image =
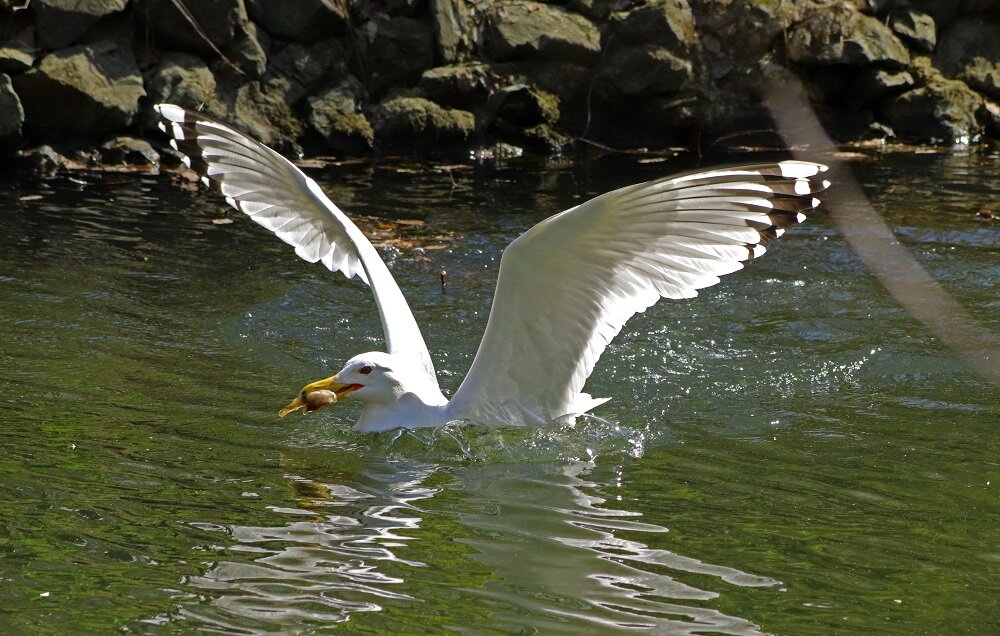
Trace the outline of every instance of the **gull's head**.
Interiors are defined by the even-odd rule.
[[[295,400],[279,412],[280,416],[304,407],[308,410],[315,410],[328,404],[348,398],[357,399],[367,404],[390,404],[396,401],[406,392],[404,367],[392,355],[382,352],[367,352],[351,358],[339,372],[332,376],[306,385]]]

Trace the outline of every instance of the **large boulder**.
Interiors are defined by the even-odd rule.
[[[215,97],[206,107],[206,112],[222,121],[235,122],[248,134],[255,139],[282,152],[297,155],[300,151],[297,140],[302,136],[303,131],[302,124],[281,93],[270,89],[258,81],[246,81],[246,77],[233,74],[221,74],[216,72],[217,85]]]
[[[216,80],[208,65],[200,58],[191,54],[174,52],[165,54],[158,63],[147,75],[146,87],[150,103],[168,102],[196,110],[213,99],[216,89]]]
[[[232,43],[237,31],[237,25],[247,18],[243,0],[202,0],[180,4],[172,0],[139,0],[136,4],[137,9],[152,33],[154,43],[161,48],[180,50],[195,53],[207,58],[215,57]],[[180,6],[186,8],[182,13]]]
[[[956,19],[944,32],[938,45],[934,60],[935,65],[947,76],[963,80],[971,87],[994,99],[1000,99],[1000,17],[971,16]]]
[[[976,140],[986,130],[981,118],[987,113],[987,105],[983,97],[971,89],[962,81],[948,79],[932,66],[928,58],[917,58],[914,63],[913,69],[918,75],[921,86],[885,101],[882,108],[883,120],[902,138],[925,143],[969,143]]]
[[[291,106],[298,104],[305,96],[312,93],[320,87],[344,78],[346,73],[349,45],[339,38],[328,38],[309,45],[294,43],[288,44],[270,60],[263,81],[269,91],[280,93],[285,101]]]
[[[259,79],[265,73],[271,46],[270,36],[254,22],[248,19],[243,19],[238,22],[233,41],[230,46],[225,52],[227,59],[250,78]]]
[[[893,31],[912,46],[927,52],[933,51],[936,45],[937,39],[936,25],[932,16],[908,7],[904,7],[893,11],[890,15],[890,25]]]
[[[430,10],[436,48],[436,61],[440,63],[449,64],[463,60],[470,56],[475,42],[474,23],[469,6],[465,0],[430,0]]]
[[[873,16],[864,15],[848,4],[817,8],[803,21],[794,26],[789,33],[787,45],[788,56],[791,61],[808,66],[837,65],[862,66],[874,64],[892,68],[902,68],[910,62],[909,51],[888,26]]]
[[[558,59],[592,62],[600,54],[600,39],[598,29],[586,18],[557,6],[522,0],[512,0],[508,2],[490,4],[485,11],[482,35],[483,50],[487,58],[497,61],[514,60],[545,60]]]
[[[402,85],[411,85],[418,81],[423,71],[434,66],[435,53],[433,33],[429,25],[416,19],[405,17],[390,17],[371,21],[366,24],[364,30],[367,36],[364,54],[364,63],[368,70],[369,87],[373,95],[380,95],[390,88]]]
[[[677,92],[686,88],[694,78],[694,72],[691,62],[683,57],[678,56],[666,49],[652,45],[641,45],[632,47],[619,47],[609,54],[600,74],[610,82],[624,94],[630,97],[647,97],[660,94]]]
[[[13,87],[10,77],[0,72],[0,146],[10,146],[21,138],[25,115],[21,102]]]
[[[487,65],[479,63],[470,63],[437,67],[424,71],[417,86],[424,96],[441,105],[467,110],[475,110],[485,107],[491,94],[500,87],[500,79]]]
[[[34,48],[21,40],[13,39],[0,46],[0,73],[18,74],[28,70],[33,66],[36,54]]]
[[[349,78],[325,91],[317,96],[308,98],[308,123],[323,139],[327,147],[336,153],[357,154],[368,153],[374,146],[374,130],[362,111],[361,105],[365,90],[355,78]]]
[[[695,72],[691,59],[697,43],[693,13],[687,0],[657,0],[649,4],[613,15],[602,37],[605,55],[600,74],[626,96],[640,98],[683,90],[694,80]]]
[[[410,97],[397,97],[384,102],[375,107],[372,114],[372,121],[377,143],[382,148],[414,148],[424,150],[431,150],[439,148],[443,145],[464,145],[475,131],[475,119],[471,112],[453,109],[446,109],[426,99]]]
[[[103,18],[126,9],[129,0],[35,0],[31,5],[35,15],[37,39],[40,46],[47,49],[60,49],[75,43],[93,26]]]
[[[350,19],[347,8],[348,3],[335,0],[251,0],[246,4],[250,16],[272,36],[285,40],[307,44],[323,39],[345,34],[349,28]]]
[[[654,45],[669,51],[680,52],[690,50],[696,41],[695,23],[691,7],[687,0],[655,0],[655,1],[630,11],[616,13],[612,17],[603,35],[602,40],[605,47],[621,46],[626,47],[638,44]]]
[[[25,108],[25,126],[36,139],[43,141],[101,137],[130,125],[138,111],[139,99],[145,95],[142,78],[130,45],[116,40],[107,40],[73,47],[54,52],[43,58],[38,67],[14,79],[14,86]]]

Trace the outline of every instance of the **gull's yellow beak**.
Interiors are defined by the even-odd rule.
[[[281,418],[290,413],[303,408],[307,411],[314,411],[344,398],[350,393],[363,387],[358,384],[346,384],[335,382],[335,376],[307,384],[294,400],[278,412]]]

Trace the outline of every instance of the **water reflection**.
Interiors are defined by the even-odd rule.
[[[265,630],[343,622],[360,613],[378,612],[388,605],[412,607],[416,625],[441,629],[435,605],[450,596],[463,601],[461,606],[482,608],[482,622],[465,623],[466,628],[479,624],[504,631],[522,629],[527,615],[533,628],[542,633],[647,629],[662,633],[761,634],[753,623],[711,607],[726,586],[773,587],[777,581],[648,546],[646,537],[669,532],[603,494],[615,485],[593,480],[594,462],[434,464],[412,459],[374,460],[359,480],[335,483],[286,474],[299,503],[271,510],[290,520],[283,526],[219,526],[229,556],[185,582],[209,600],[183,604],[182,617],[225,631]],[[440,549],[454,543],[456,552],[443,559]],[[436,584],[453,586],[449,595],[438,589],[425,595]],[[455,616],[442,611],[439,620],[458,621]],[[620,480],[625,467],[617,466],[613,478]],[[718,583],[704,590],[706,577]],[[684,577],[702,581],[698,587]]]

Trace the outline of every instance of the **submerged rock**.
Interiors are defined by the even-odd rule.
[[[157,164],[159,160],[159,153],[145,140],[129,136],[120,136],[112,139],[101,146],[100,155],[104,164],[123,164],[141,166],[152,166]]]
[[[146,95],[137,63],[128,44],[118,41],[102,41],[69,48],[47,55],[36,68],[14,79],[14,86],[24,106],[26,117],[25,125],[37,139],[54,140],[101,137],[124,128],[131,124],[138,110],[139,99]]]
[[[57,171],[67,163],[67,159],[54,150],[51,146],[47,145],[37,147],[17,152],[17,161],[20,166],[33,172],[41,174],[51,174]]]

